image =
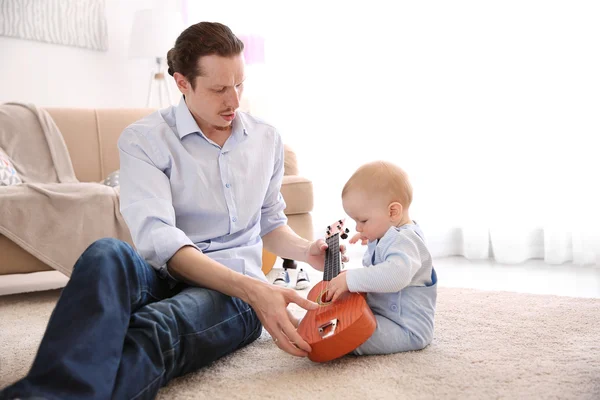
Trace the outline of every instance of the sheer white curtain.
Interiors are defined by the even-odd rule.
[[[342,215],[340,192],[345,181],[362,162],[386,158],[405,168],[411,176],[415,192],[410,216],[422,225],[435,256],[462,255],[470,259],[493,258],[504,263],[515,263],[537,257],[551,263],[600,264],[600,152],[597,144],[600,133],[600,4],[595,1],[517,1],[489,2],[457,0],[452,2],[362,1],[356,3],[333,1],[274,2],[276,1],[229,1],[226,6],[188,2],[188,23],[211,19],[228,24],[237,33],[260,33],[266,38],[266,64],[250,72],[248,84],[253,111],[278,127],[286,142],[297,151],[302,174],[314,180],[316,226],[324,226]]]

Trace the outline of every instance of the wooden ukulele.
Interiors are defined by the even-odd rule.
[[[343,239],[347,238],[348,229],[344,230],[344,220],[340,220],[328,227],[326,238],[327,248],[325,258],[323,280],[315,285],[310,291],[307,298],[321,305],[318,309],[308,310],[298,327],[298,332],[305,341],[311,346],[312,350],[308,355],[309,359],[315,362],[326,362],[343,356],[354,350],[368,339],[376,329],[376,320],[366,301],[366,294],[346,292],[334,302],[326,302],[328,283],[340,273],[341,257],[339,243],[340,235]]]

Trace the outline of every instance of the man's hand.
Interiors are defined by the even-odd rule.
[[[344,271],[331,280],[327,286],[327,293],[326,300],[335,302],[342,294],[348,291],[348,287],[347,284],[345,271]]]
[[[296,330],[298,321],[287,309],[288,303],[294,303],[307,310],[315,309],[319,307],[317,303],[307,300],[291,289],[260,283],[248,295],[249,303],[255,311],[263,326],[271,335],[279,348],[292,355],[304,357],[312,350],[309,344],[303,340]]]
[[[358,242],[359,240],[361,241],[361,245],[367,245],[369,240],[360,233],[356,233],[349,241],[350,244],[354,244]]]
[[[318,240],[311,242],[306,251],[306,262],[316,269],[320,271],[324,270],[325,253],[328,246],[326,244],[324,239],[318,239]],[[342,255],[342,262],[348,262],[349,258],[345,255],[346,251],[346,247],[343,243],[340,246],[340,251]]]

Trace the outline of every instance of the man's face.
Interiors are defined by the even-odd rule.
[[[235,116],[235,112],[239,107],[243,90],[244,72],[244,65],[243,54],[230,57],[223,57],[216,55],[203,56],[198,61],[202,75],[196,77],[194,90],[188,81],[180,75],[176,79],[178,86],[185,97],[189,109],[203,131],[209,129],[225,130],[229,128]]]

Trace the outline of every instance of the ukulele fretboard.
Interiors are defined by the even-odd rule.
[[[323,281],[330,281],[338,275],[340,271],[340,262],[339,239],[339,232],[325,239],[328,246],[325,254],[324,273]]]

